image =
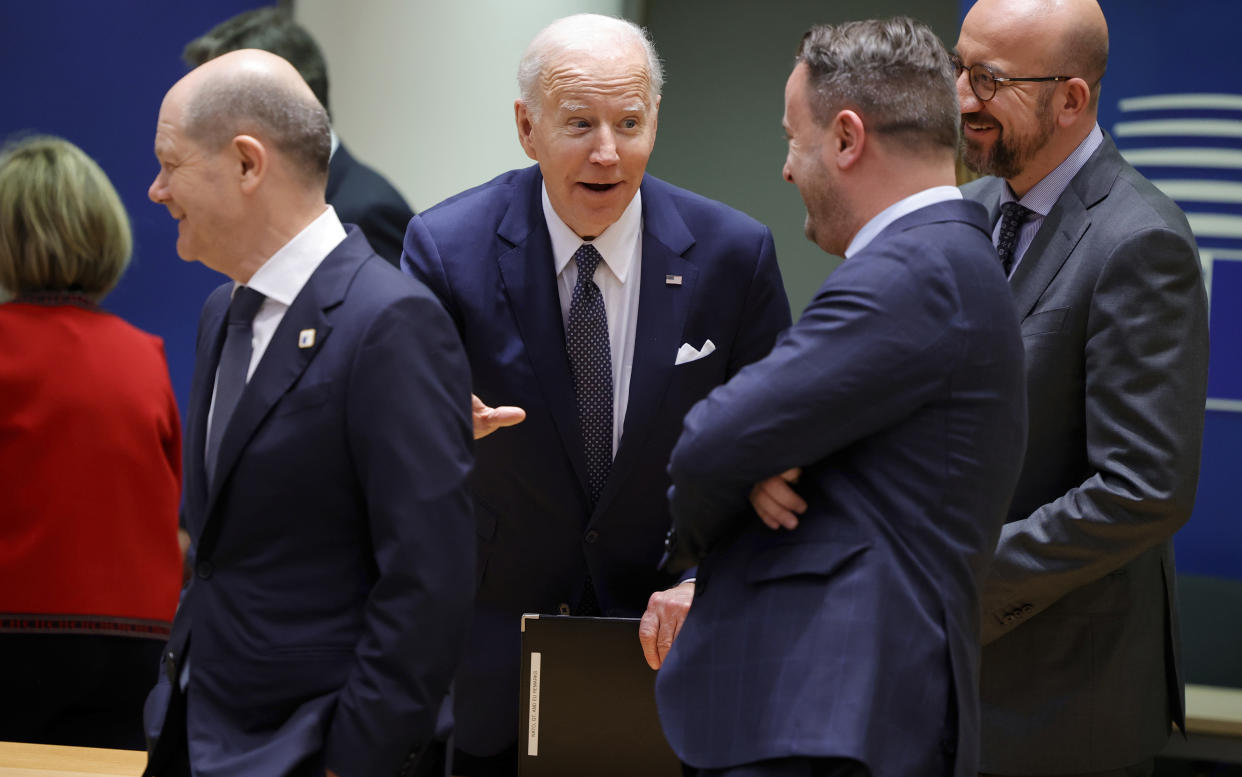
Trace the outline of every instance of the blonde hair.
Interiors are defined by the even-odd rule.
[[[98,301],[114,287],[130,261],[132,242],[129,220],[123,204],[103,170],[77,146],[61,138],[35,135],[0,150],[0,287],[14,295],[43,291],[73,291]]]

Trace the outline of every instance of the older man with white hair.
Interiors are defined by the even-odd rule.
[[[477,517],[479,588],[472,634],[456,683],[457,774],[513,774],[516,758],[520,615],[525,612],[635,616],[644,613],[644,645],[650,664],[659,666],[689,605],[694,586],[657,569],[670,520],[666,501],[668,457],[689,407],[750,362],[763,356],[790,319],[769,229],[737,211],[644,174],[656,133],[662,82],[660,61],[641,27],[606,16],[577,15],[556,21],[537,35],[521,60],[515,114],[519,140],[536,165],[504,174],[416,216],[407,230],[403,268],[432,288],[455,321],[470,360],[474,392],[477,465],[470,483]]]

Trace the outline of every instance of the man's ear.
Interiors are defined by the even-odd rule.
[[[858,162],[863,153],[866,142],[866,137],[863,122],[855,111],[847,109],[837,113],[828,129],[828,142],[830,159],[840,170],[848,169]]]
[[[1060,126],[1065,127],[1075,124],[1087,110],[1091,99],[1090,87],[1085,80],[1076,77],[1070,79],[1063,84],[1062,93],[1058,98],[1057,122]]]
[[[533,160],[538,161],[538,159],[532,138],[534,126],[534,122],[526,105],[520,98],[514,101],[515,120],[520,142],[527,156]]]
[[[237,167],[241,187],[243,192],[249,194],[254,192],[266,174],[269,158],[267,150],[259,140],[250,135],[237,135],[232,142],[232,149],[236,157]]]

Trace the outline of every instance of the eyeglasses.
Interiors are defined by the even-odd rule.
[[[972,90],[976,97],[982,102],[990,101],[995,95],[999,85],[1014,82],[1056,82],[1070,80],[1072,76],[1022,77],[1006,77],[996,76],[985,64],[977,63],[968,68],[957,56],[950,56],[950,60],[955,69],[955,75],[958,79],[964,71],[969,73],[969,82]]]

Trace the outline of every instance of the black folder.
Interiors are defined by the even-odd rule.
[[[681,765],[665,740],[659,724],[654,695],[655,672],[646,664],[638,639],[638,619],[527,615],[522,618],[522,667],[519,718],[519,777],[681,777]]]

